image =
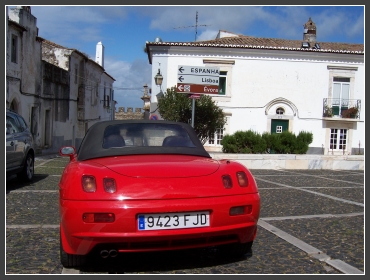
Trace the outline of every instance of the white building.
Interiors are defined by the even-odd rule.
[[[277,133],[287,130],[297,134],[301,131],[313,132],[313,141],[309,149],[308,154],[331,154],[338,155],[358,153],[360,148],[363,155],[364,144],[364,122],[365,118],[364,101],[365,86],[364,73],[364,44],[316,42],[316,27],[310,18],[304,27],[302,40],[290,40],[266,38],[258,38],[220,31],[215,40],[191,42],[163,42],[159,40],[146,43],[149,62],[152,66],[152,78],[151,113],[157,108],[157,94],[161,90],[154,84],[154,76],[160,71],[163,76],[162,92],[178,84],[178,66],[218,66],[220,71],[218,94],[212,94],[213,98],[223,110],[227,118],[227,124],[205,146],[208,151],[221,151],[220,141],[225,134],[232,134],[238,131],[253,130],[261,134],[265,132]],[[351,106],[359,109],[352,117],[345,114]]]

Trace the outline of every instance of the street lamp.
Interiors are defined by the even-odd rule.
[[[158,69],[158,72],[154,78],[155,82],[155,83],[157,86],[161,86],[163,81],[163,77],[160,72],[160,69]]]
[[[156,96],[158,101],[163,95],[164,95],[162,91],[161,86],[163,81],[163,77],[160,72],[160,69],[158,69],[158,72],[154,78],[156,86],[160,86],[160,91]]]

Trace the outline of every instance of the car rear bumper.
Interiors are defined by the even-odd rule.
[[[260,206],[259,194],[250,194],[246,195],[192,199],[164,200],[118,201],[78,201],[60,200],[61,238],[65,253],[83,255],[88,254],[94,247],[100,247],[108,250],[113,249],[119,252],[132,252],[170,250],[211,246],[237,242],[244,243],[253,241],[256,235]],[[181,212],[191,212],[193,211],[210,211],[210,226],[198,228],[175,229],[142,231],[138,229],[138,214]],[[85,223],[82,219],[83,213],[115,213],[115,221],[111,223]],[[233,216],[229,216],[230,207],[252,205],[252,213]]]

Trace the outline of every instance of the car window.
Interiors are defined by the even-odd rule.
[[[7,115],[6,120],[6,134],[12,134],[17,133],[21,131],[21,128],[19,123],[15,116]]]
[[[21,131],[25,131],[27,128],[28,127],[25,121],[22,116],[18,115],[17,116],[21,129]]]
[[[122,147],[152,146],[191,147],[195,147],[194,143],[191,141],[187,131],[180,126],[176,125],[159,125],[152,123],[154,124],[125,124],[113,125],[106,127],[105,132],[104,130],[103,148]]]

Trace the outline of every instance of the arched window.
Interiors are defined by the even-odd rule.
[[[282,115],[286,112],[285,111],[282,107],[278,107],[276,110],[276,114],[278,115]]]

